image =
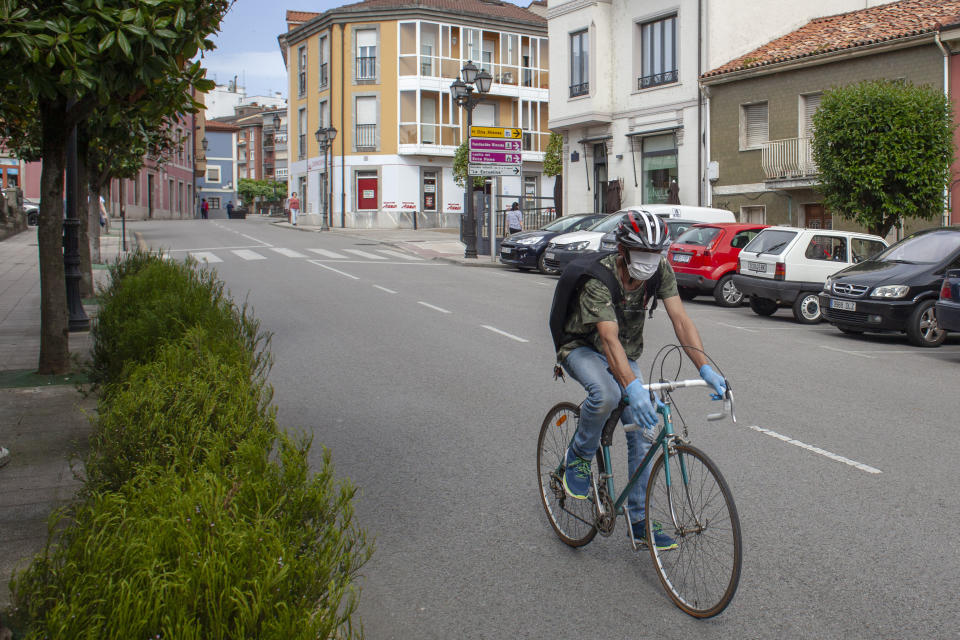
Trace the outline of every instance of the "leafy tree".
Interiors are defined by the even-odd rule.
[[[904,218],[933,219],[941,213],[953,153],[951,108],[950,101],[937,89],[887,81],[870,81],[826,91],[814,117],[813,157],[818,167],[825,206],[846,219],[855,220],[876,235],[884,236]]]
[[[555,132],[551,132],[544,158],[543,168],[545,176],[552,177],[561,174],[563,168],[562,157],[562,138],[561,134]]]
[[[207,91],[214,87],[199,62],[188,62],[198,53],[215,47],[208,38],[217,28],[233,0],[143,0],[132,4],[129,0],[73,0],[65,3],[48,0],[0,0],[0,54],[11,91],[0,94],[0,125],[14,142],[28,137],[16,128],[28,125],[21,117],[24,105],[35,105],[40,134],[40,150],[43,160],[38,234],[41,283],[41,338],[39,373],[63,373],[69,369],[67,312],[61,244],[63,177],[66,143],[70,130],[90,117],[99,107],[150,102],[152,112],[170,114],[197,111],[201,106],[192,99],[191,90]]]
[[[466,187],[468,176],[469,153],[467,141],[464,141],[457,149],[455,153],[453,167],[453,175],[456,184],[461,187]],[[476,188],[482,188],[485,183],[485,179],[481,176],[474,176],[472,185]]]
[[[282,181],[264,180],[257,180],[241,178],[238,185],[238,195],[242,202],[247,203],[252,203],[256,197],[265,202],[277,202],[285,199],[286,189],[286,183]]]

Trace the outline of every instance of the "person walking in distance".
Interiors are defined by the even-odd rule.
[[[507,213],[507,218],[508,236],[522,231],[522,214],[519,208],[518,202],[514,202],[511,207],[511,208]]]
[[[201,207],[201,219],[208,219],[209,204],[205,198],[202,198]]]
[[[297,218],[299,213],[300,207],[300,203],[298,197],[296,193],[292,193],[289,200],[290,220],[291,225],[296,226],[297,224]]]
[[[228,201],[226,208],[228,219],[232,219],[233,218],[233,214],[234,206],[232,202],[233,201]]]

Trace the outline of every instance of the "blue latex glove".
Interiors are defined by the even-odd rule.
[[[722,400],[726,391],[726,386],[724,378],[717,374],[709,364],[704,364],[699,371],[701,378],[714,388],[715,393],[710,396],[715,400]]]
[[[656,408],[651,400],[649,391],[643,387],[640,379],[636,379],[625,387],[625,394],[634,417],[640,425],[648,429],[655,427],[659,421],[656,412]],[[658,398],[656,404],[662,404]]]

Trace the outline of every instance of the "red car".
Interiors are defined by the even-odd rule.
[[[769,225],[734,223],[700,223],[689,228],[672,243],[668,252],[668,259],[676,274],[679,291],[682,298],[688,300],[698,295],[712,294],[719,305],[727,307],[739,306],[743,300],[743,293],[734,285],[732,277],[737,271],[739,253],[756,234]]]

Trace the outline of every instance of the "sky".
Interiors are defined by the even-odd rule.
[[[277,41],[278,35],[286,31],[285,15],[287,10],[322,12],[334,7],[352,3],[357,0],[285,0],[281,3],[270,0],[237,0],[222,22],[220,32],[212,38],[219,48],[204,55],[203,64],[208,71],[206,76],[220,84],[226,84],[238,75],[238,85],[246,88],[247,95],[270,95],[275,92],[282,92],[286,97],[287,87],[286,71]],[[526,7],[529,0],[511,0],[515,4]]]

